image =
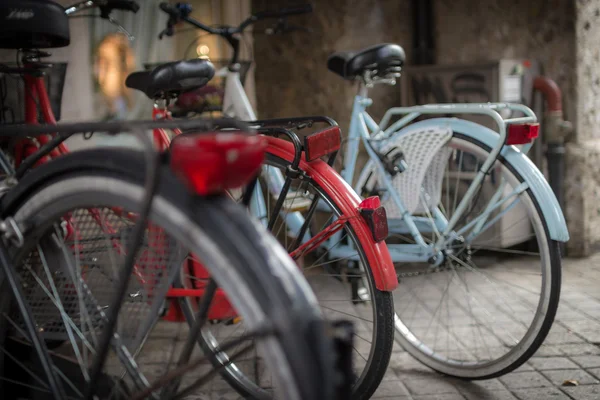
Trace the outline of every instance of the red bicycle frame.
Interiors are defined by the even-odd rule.
[[[57,123],[54,113],[51,106],[44,78],[27,74],[24,74],[25,90],[25,123],[33,125],[40,123],[39,116],[43,123],[53,125]],[[167,294],[167,298],[192,297],[202,297],[208,274],[199,262],[190,258],[184,262],[193,276],[195,289],[188,289],[170,288]],[[15,160],[15,167],[19,166],[25,158],[33,154],[52,139],[52,135],[45,135],[34,138],[28,138],[20,140],[16,143],[14,156]],[[220,320],[236,318],[236,314],[227,300],[225,294],[218,289],[208,315],[209,320]],[[168,150],[171,140],[169,135],[164,129],[155,129],[153,133],[156,146],[160,150]],[[36,166],[41,165],[49,160],[69,153],[68,147],[64,144],[60,144],[45,157],[39,160]],[[152,291],[147,278],[155,271],[145,271],[136,265],[134,269],[136,277],[142,285]],[[150,223],[149,230],[158,235],[151,245],[155,257],[162,247],[160,243],[161,229]],[[171,306],[170,310],[165,319],[176,321],[184,320],[176,301]],[[90,209],[92,216],[103,230],[111,232],[113,228],[100,221],[97,210]],[[156,106],[153,111],[153,119],[171,119],[170,115]],[[112,241],[113,248],[118,252],[123,252],[123,246],[117,241]],[[69,236],[78,234],[74,228],[68,224],[67,229]],[[150,254],[142,254],[140,259],[149,258]],[[176,135],[181,133],[180,129],[176,129],[172,132]],[[122,210],[114,209],[115,213],[120,214]],[[128,215],[126,217],[131,219],[135,217]]]

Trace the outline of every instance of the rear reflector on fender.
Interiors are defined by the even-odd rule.
[[[531,143],[534,139],[538,137],[539,131],[539,123],[527,123],[523,124],[508,124],[507,130],[507,134],[506,145],[515,145]]]
[[[376,243],[384,240],[388,237],[388,226],[386,210],[381,204],[378,196],[372,196],[362,201],[359,206],[359,211],[361,215],[367,223]]]
[[[341,145],[341,132],[338,126],[334,126],[305,137],[305,157],[307,161],[312,161],[338,150]]]
[[[228,189],[241,187],[256,175],[260,166],[264,160],[267,141],[263,136],[256,136],[244,133],[221,132],[215,133],[186,134],[175,137],[171,143],[170,156],[171,167],[176,174],[185,181],[195,193],[202,195],[221,193]]]

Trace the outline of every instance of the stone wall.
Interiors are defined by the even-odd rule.
[[[279,36],[255,35],[255,52],[256,66],[255,75],[258,116],[266,118],[283,116],[324,115],[331,116],[339,122],[343,130],[347,130],[353,97],[356,92],[356,86],[329,72],[326,67],[327,56],[336,51],[355,50],[381,42],[392,42],[402,44],[410,55],[410,7],[408,1],[388,0],[371,1],[351,0],[318,0],[310,2],[315,5],[315,12],[309,15],[290,18],[291,23],[300,24],[312,30],[312,33],[294,32]],[[374,116],[381,116],[388,105],[396,103],[399,99],[398,88],[381,86],[371,91],[376,104],[371,111]],[[294,3],[288,1],[266,0],[253,0],[254,11],[284,7]],[[254,31],[260,31],[260,27],[269,26],[261,24]]]
[[[335,0],[314,0],[315,12],[311,15],[290,19],[313,29],[313,34],[294,33],[283,36],[255,35],[256,79],[259,112],[264,118],[294,114],[326,113],[337,119],[345,129],[355,88],[328,72],[325,66],[327,56],[334,51],[358,49],[376,43],[388,41],[402,45],[407,53],[408,65],[412,60],[412,21],[410,1],[379,0],[374,2]],[[574,116],[574,71],[575,65],[574,30],[574,6],[570,0],[515,0],[511,1],[491,0],[433,0],[437,64],[473,63],[508,58],[531,57],[541,61],[548,76],[555,80],[563,90],[569,119]],[[375,116],[379,115],[388,107],[399,101],[398,88],[378,87],[372,91],[376,106],[372,110]],[[294,3],[286,0],[253,0],[254,11],[282,7]]]
[[[570,0],[513,0],[509,1],[497,0],[434,0],[437,64],[456,64],[480,62],[509,58],[530,58],[540,61],[544,74],[557,82],[563,93],[566,117],[572,121],[575,117],[575,11],[574,2]]]

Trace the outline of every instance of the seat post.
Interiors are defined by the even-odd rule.
[[[368,98],[368,88],[369,90],[368,84],[363,80],[365,79],[361,79],[359,83],[358,92],[358,96],[362,97],[363,98]]]
[[[168,99],[162,98],[157,98],[154,100],[153,115],[153,120],[159,120],[166,119],[168,116],[168,109],[169,103]]]
[[[363,73],[360,77],[359,84],[358,95],[363,98],[368,98],[368,89],[372,87],[374,83],[372,77],[372,72],[368,69],[363,72]]]

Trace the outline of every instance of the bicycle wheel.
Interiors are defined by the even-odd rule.
[[[197,341],[192,331],[180,332],[157,318],[168,290],[182,267],[183,260],[191,254],[209,271],[215,286],[225,291],[230,301],[249,328],[248,335],[222,343],[221,352],[252,340],[273,377],[272,393],[287,399],[331,398],[333,351],[308,286],[287,255],[260,231],[243,210],[226,198],[193,198],[166,167],[161,167],[161,186],[154,199],[144,242],[138,252],[134,271],[111,345],[111,352],[97,386],[97,398],[135,398],[144,394],[161,394],[223,396],[223,385],[212,379],[218,372],[208,360],[222,353],[204,355],[188,363],[189,353],[184,350]],[[22,398],[54,398],[50,390],[53,380],[62,397],[80,398],[89,384],[89,368],[97,351],[98,337],[109,311],[104,307],[114,293],[114,281],[144,190],[143,158],[136,152],[91,150],[79,152],[61,158],[29,173],[3,201],[3,210],[10,213],[24,230],[25,244],[12,255],[22,297],[28,303],[33,321],[43,340],[63,341],[63,345],[49,353],[49,361],[53,374],[47,379],[38,361],[43,356],[33,353],[24,325],[28,316],[18,313],[6,278],[2,283],[2,353],[4,386],[17,390]],[[210,307],[213,292],[207,288],[201,300]],[[182,377],[180,367],[194,367],[195,375]],[[111,160],[111,167],[97,168],[108,155]],[[241,232],[230,228],[231,220],[245,229]],[[247,345],[237,353],[249,350]]]
[[[292,180],[290,193],[286,197],[282,211],[274,218],[273,233],[297,261],[317,297],[320,307],[327,318],[345,318],[353,322],[356,331],[353,357],[355,380],[352,399],[369,399],[377,388],[385,373],[390,359],[394,340],[393,305],[391,293],[377,289],[371,268],[360,240],[336,203],[316,181],[305,175]],[[267,150],[267,156],[261,180],[261,194],[264,198],[267,215],[260,216],[267,221],[271,218],[273,207],[279,196],[278,189],[269,194],[265,171],[277,169],[284,175],[291,163],[273,154]],[[236,382],[242,391],[260,399],[260,392],[256,387],[251,370],[230,371],[230,381]],[[293,214],[308,219],[309,227],[305,241],[297,241],[299,226],[292,223]],[[310,205],[314,199],[319,199],[317,211],[310,216]],[[322,245],[303,247],[311,239],[322,241]]]
[[[454,230],[456,239],[442,251],[444,260],[437,266],[427,263],[402,263],[397,265],[400,284],[395,293],[397,339],[406,350],[424,364],[444,374],[467,379],[487,379],[505,374],[520,366],[532,356],[545,339],[552,325],[559,301],[561,278],[561,262],[559,243],[549,238],[547,225],[538,202],[515,169],[500,156],[490,170]],[[413,216],[419,220],[418,228],[427,243],[431,243],[439,237],[440,229],[433,221],[441,221],[434,213],[439,212],[449,221],[473,178],[490,152],[490,148],[469,136],[454,131],[446,144],[438,152],[420,188],[416,188],[420,203]],[[367,166],[356,184],[364,196],[379,193],[388,211],[390,234],[388,245],[393,252],[401,253],[407,244],[415,243],[399,217],[397,208],[378,180],[377,171]],[[409,148],[403,148],[404,154],[411,154]],[[479,223],[486,214],[485,223]]]

